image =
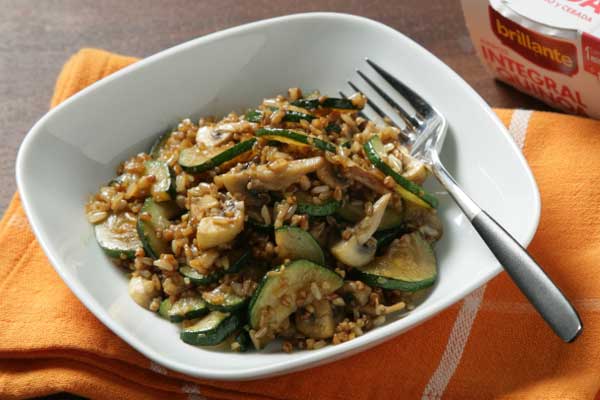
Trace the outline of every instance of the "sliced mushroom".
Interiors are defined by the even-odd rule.
[[[199,128],[196,137],[196,141],[198,144],[202,144],[207,148],[216,147],[230,140],[233,135],[233,133],[247,131],[253,129],[254,125],[246,121],[242,121],[240,122],[224,123],[217,125],[208,125]]]
[[[333,246],[330,249],[335,258],[347,265],[353,267],[360,267],[367,264],[374,259],[377,247],[377,243],[375,239],[369,240],[366,243],[360,244],[355,236],[351,236],[348,240],[344,240],[340,241]]]
[[[195,197],[190,198],[190,213],[198,219],[200,219],[205,215],[206,211],[219,206],[218,200],[213,196],[209,194],[206,194],[201,196]]]
[[[196,142],[203,145],[207,148],[218,146],[226,142],[233,136],[233,132],[224,131],[220,131],[214,126],[204,126],[199,128],[196,136]]]
[[[222,215],[212,216],[203,218],[199,221],[197,229],[197,244],[198,248],[203,249],[211,248],[231,241],[243,230],[245,215],[243,201],[236,201],[232,199],[227,199],[225,203]]]
[[[320,181],[324,183],[333,188],[338,187],[342,189],[346,189],[349,185],[348,180],[338,174],[330,163],[326,162],[323,167],[317,170],[316,174]]]
[[[373,211],[371,215],[367,215],[359,222],[354,226],[354,234],[357,238],[359,243],[365,243],[375,232],[379,226],[386,210],[386,208],[391,198],[391,194],[387,193],[379,198],[373,205]]]
[[[346,172],[346,176],[351,177],[351,178],[379,194],[385,194],[391,191],[384,185],[383,180],[378,174],[378,170],[366,170],[359,166],[355,164],[349,167]]]
[[[336,259],[349,266],[354,267],[360,267],[365,265],[371,261],[375,255],[377,245],[376,241],[372,236],[378,227],[391,197],[389,193],[382,196],[373,206],[373,213],[369,216],[367,216],[357,223],[353,229],[353,235],[347,240],[342,240],[332,246],[330,250]]]
[[[214,179],[215,184],[224,186],[231,194],[239,193],[244,194],[247,192],[247,185],[250,180],[249,174],[245,171],[230,171],[228,173],[216,176]]]
[[[333,316],[333,311],[330,303],[327,299],[322,299],[311,304],[314,309],[314,312],[307,315],[307,313],[300,311],[296,313],[295,320],[296,329],[305,336],[316,339],[325,339],[333,336],[335,329],[335,324]]]
[[[152,299],[158,296],[159,292],[156,288],[152,280],[146,279],[141,276],[137,276],[130,279],[128,286],[129,295],[136,303],[145,308],[148,308],[150,303]]]
[[[323,167],[325,160],[322,156],[315,157],[291,161],[288,162],[284,167],[271,169],[269,165],[261,165],[248,172],[252,180],[252,188],[263,190],[283,190],[295,183],[304,175],[314,172]]]

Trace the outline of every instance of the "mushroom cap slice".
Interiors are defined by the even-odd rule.
[[[317,171],[325,165],[325,159],[321,156],[290,161],[282,168],[275,170],[269,168],[269,165],[261,165],[250,171],[250,175],[252,179],[252,189],[272,190],[274,191],[283,190],[295,183],[304,175]]]
[[[153,298],[159,295],[159,292],[156,288],[152,280],[146,279],[141,276],[138,276],[131,278],[128,284],[128,289],[130,297],[138,304],[147,309],[149,305]]]
[[[244,229],[245,210],[243,201],[227,200],[224,209],[223,215],[204,217],[199,221],[197,229],[197,246],[201,249],[208,249],[231,241]],[[227,214],[233,214],[228,217]]]
[[[353,229],[354,233],[348,240],[342,240],[337,243],[330,249],[335,258],[347,265],[353,267],[360,267],[365,265],[374,259],[377,247],[376,240],[371,237],[379,226],[391,196],[390,192],[379,198],[373,206],[373,210],[372,214],[365,217],[355,225]]]
[[[347,265],[353,267],[360,267],[365,265],[374,259],[377,248],[377,243],[375,239],[369,240],[363,244],[358,243],[357,236],[352,236],[347,240],[342,240],[337,243],[330,249],[335,258]]]
[[[308,337],[316,339],[326,339],[332,337],[335,331],[335,322],[333,316],[333,311],[330,302],[326,299],[322,299],[311,303],[314,309],[314,313],[311,314],[309,318],[304,318],[301,313],[296,313],[295,320],[296,329],[301,333]]]
[[[246,121],[242,121],[238,122],[223,123],[216,125],[207,125],[199,128],[196,135],[196,142],[205,146],[205,148],[210,148],[219,146],[227,142],[232,138],[234,133],[248,131],[255,128],[255,124],[252,124]]]
[[[384,215],[387,206],[391,198],[391,194],[387,193],[379,198],[373,205],[373,210],[372,214],[364,217],[354,228],[354,234],[357,238],[358,243],[361,244],[365,243],[375,232],[378,228]]]
[[[332,188],[338,187],[342,189],[346,189],[350,184],[350,182],[335,171],[334,167],[328,162],[326,162],[323,167],[317,170],[316,174],[320,181],[326,184]]]

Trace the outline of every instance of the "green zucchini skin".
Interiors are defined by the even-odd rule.
[[[390,278],[364,273],[358,270],[351,270],[350,276],[354,279],[359,280],[370,286],[391,290],[399,290],[409,292],[411,292],[427,288],[433,285],[436,279],[432,278],[416,282],[408,282],[396,279]]]
[[[251,347],[253,347],[248,331],[244,329],[242,329],[236,336],[234,340],[241,346],[238,349],[239,352],[244,352],[248,351]]]
[[[309,290],[310,283],[315,281],[322,282],[327,282],[329,287],[328,293],[322,295],[327,295],[340,288],[343,284],[343,278],[331,270],[307,260],[297,260],[285,265],[281,266],[274,270],[267,273],[260,282],[252,298],[248,307],[249,319],[250,325],[254,328],[258,328],[261,312],[264,307],[276,304],[273,314],[276,323],[280,322],[289,316],[296,308],[294,300],[288,305],[281,304],[276,296],[280,291],[281,279],[285,279],[291,294],[300,289]]]
[[[296,226],[283,226],[275,230],[275,242],[284,256],[292,260],[303,259],[311,261],[320,265],[325,265],[325,257],[323,251],[318,243],[310,233]]]
[[[400,193],[405,199],[419,204],[422,202],[426,206],[434,208],[438,207],[438,200],[432,195],[428,193],[419,185],[408,180],[398,173],[381,158],[380,152],[382,151],[383,145],[379,137],[375,135],[365,143],[363,147],[369,161],[377,168],[387,175],[392,177],[396,183],[405,191]]]
[[[304,113],[301,112],[288,110],[285,113],[283,120],[287,122],[299,122],[302,120],[311,121],[317,117]]]
[[[137,231],[142,243],[144,249],[147,255],[155,259],[159,258],[161,253],[170,253],[170,248],[169,243],[165,240],[156,236],[156,228],[164,229],[168,227],[170,223],[169,220],[179,215],[181,211],[174,202],[165,202],[157,203],[151,198],[147,198],[142,207],[140,214],[147,213],[151,216],[151,221],[145,221],[138,217],[137,226]]]
[[[248,303],[249,298],[245,298],[238,296],[234,294],[227,293],[223,295],[225,299],[223,303],[219,304],[212,302],[207,298],[204,299],[208,307],[211,311],[234,312],[239,310],[245,307]]]
[[[263,112],[259,110],[250,110],[245,114],[245,118],[248,122],[259,123],[262,121],[263,116]]]
[[[252,138],[236,144],[233,146],[207,159],[203,158],[196,147],[192,147],[184,150],[181,153],[178,161],[180,165],[186,172],[193,173],[199,173],[207,171],[234,159],[235,158],[243,154],[252,150],[256,142],[256,138]]]
[[[242,321],[239,315],[235,313],[230,314],[217,311],[213,311],[195,324],[189,327],[183,329],[180,333],[181,340],[192,345],[207,346],[211,346],[219,344],[241,327]]]
[[[384,255],[380,256],[365,266],[351,270],[350,276],[362,281],[368,285],[385,289],[406,291],[411,292],[432,286],[437,278],[437,262],[432,247],[422,236],[418,231],[403,236],[392,243]]]
[[[158,311],[160,315],[171,322],[178,323],[184,320],[197,318],[207,314],[209,310],[206,303],[199,297],[197,298],[181,298],[174,303],[171,302],[169,298],[164,299],[161,303]]]
[[[313,217],[321,217],[331,215],[335,213],[341,206],[341,202],[337,201],[333,199],[329,199],[320,204],[313,203],[311,195],[301,192],[295,194],[297,201],[297,214],[306,214]]]
[[[397,227],[385,230],[377,231],[373,236],[377,241],[377,247],[379,251],[389,245],[393,240],[399,236],[408,232],[408,228],[404,226]]]
[[[332,132],[336,133],[340,133],[341,131],[341,126],[332,122],[325,127],[325,131],[328,133],[332,133]],[[350,145],[351,145],[351,141],[349,141],[345,143],[347,143]],[[349,146],[344,146],[347,147],[351,147]]]
[[[156,178],[156,182],[152,185],[151,192],[152,196],[155,201],[159,200],[162,201],[174,200],[176,196],[175,181],[175,174],[167,164],[161,161],[155,160],[150,160],[145,162],[146,172],[147,175],[152,175]]]
[[[308,114],[296,111],[286,110],[282,121],[289,122],[299,122],[303,120],[311,121],[316,118],[315,116]],[[245,115],[245,119],[250,122],[259,123],[261,122],[264,114],[261,110],[249,110]]]
[[[331,199],[319,205],[310,203],[297,203],[297,214],[306,214],[310,216],[317,217],[321,217],[331,215],[335,213],[340,207],[341,203],[335,200]]]
[[[313,110],[319,108],[326,108],[348,110],[359,110],[349,99],[328,97],[321,102],[320,103],[319,99],[300,99],[290,103],[295,106],[303,108],[309,110]]]
[[[176,323],[184,320],[198,318],[208,313],[209,309],[205,301],[198,297],[191,298],[181,298],[171,305],[168,314],[170,321]]]
[[[103,222],[94,226],[94,232],[96,240],[104,253],[113,258],[128,259],[133,259],[137,248],[143,245],[136,231],[136,223],[129,219],[124,214],[112,214]],[[127,233],[121,233],[115,232],[114,228],[123,228],[123,224],[126,224]]]
[[[281,141],[285,143],[294,143],[300,145],[309,145],[321,150],[335,153],[337,149],[335,145],[331,143],[315,137],[309,136],[305,134],[291,130],[276,128],[258,128],[255,133],[257,137],[264,137],[272,140]]]
[[[218,281],[220,275],[215,273],[206,275],[199,272],[195,269],[189,266],[185,265],[179,268],[179,273],[186,278],[187,278],[193,283],[197,285],[206,285]]]
[[[165,298],[161,303],[158,310],[159,315],[164,318],[168,320],[170,320],[169,316],[169,312],[172,306],[172,304],[170,300],[170,298]]]

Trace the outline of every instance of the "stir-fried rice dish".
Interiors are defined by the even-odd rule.
[[[116,176],[92,195],[84,207],[100,248],[127,274],[129,295],[137,304],[180,326],[180,339],[191,345],[212,346],[219,344],[236,352],[263,348],[270,344],[289,353],[295,349],[314,349],[351,340],[414,308],[436,281],[437,265],[433,247],[442,235],[442,225],[436,211],[437,199],[422,187],[430,170],[403,145],[403,133],[394,125],[370,121],[361,111],[368,100],[359,92],[347,98],[326,97],[316,92],[304,95],[299,88],[291,88],[286,95],[267,99],[244,114],[231,113],[222,118],[185,119],[158,139],[147,153],[140,153],[119,164]]]

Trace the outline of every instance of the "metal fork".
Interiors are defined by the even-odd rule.
[[[516,284],[557,335],[566,342],[571,342],[576,339],[583,329],[582,323],[576,311],[569,301],[524,248],[499,224],[473,201],[460,187],[443,165],[439,157],[448,127],[445,117],[419,95],[373,61],[365,59],[369,66],[407,101],[414,110],[411,112],[400,105],[362,71],[357,70],[357,74],[390,106],[395,109],[407,128],[402,130],[405,142],[411,149],[411,154],[427,165],[438,180],[453,198],[492,252]],[[387,121],[393,121],[390,115],[370,99],[367,103],[379,116]],[[347,82],[354,90],[363,92],[353,82]]]

